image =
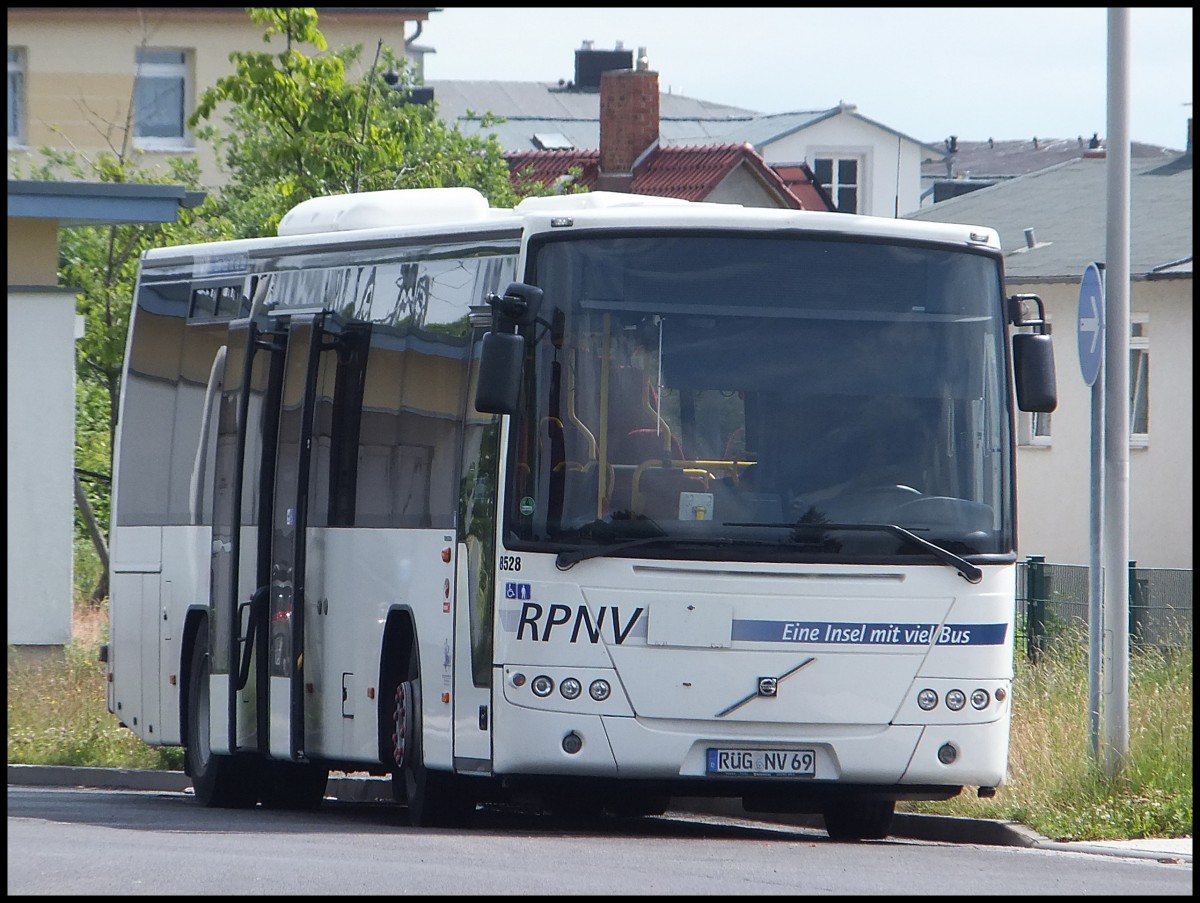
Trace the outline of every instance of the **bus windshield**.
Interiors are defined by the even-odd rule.
[[[604,554],[722,560],[946,563],[928,544],[959,556],[1013,556],[1009,394],[1005,361],[1002,277],[998,255],[947,247],[856,238],[706,231],[540,237],[529,242],[527,279],[545,292],[536,323],[529,328],[522,408],[512,421],[505,526],[508,547],[559,551],[569,562]]]

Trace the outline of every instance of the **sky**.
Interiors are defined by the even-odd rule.
[[[573,79],[575,52],[588,39],[600,50],[646,48],[650,69],[659,72],[660,90],[765,113],[828,109],[842,102],[856,105],[858,114],[923,142],[940,143],[952,134],[965,141],[1108,136],[1108,11],[1104,8],[593,8],[444,7],[430,14],[416,43],[436,50],[425,57],[425,80],[559,81]],[[1193,8],[1131,8],[1128,17],[1128,113],[1130,140],[1183,150],[1192,109]]]

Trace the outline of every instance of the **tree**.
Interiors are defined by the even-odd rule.
[[[510,206],[517,201],[501,146],[494,137],[467,136],[438,117],[435,105],[411,102],[413,84],[406,63],[380,42],[367,72],[357,80],[351,74],[362,55],[362,45],[329,51],[313,8],[251,8],[247,13],[264,28],[264,43],[282,37],[285,46],[281,52],[232,53],[235,72],[204,91],[190,123],[199,137],[213,142],[228,180],[222,192],[223,207],[241,237],[271,235],[286,211],[302,201],[324,195],[385,189],[469,186],[480,190],[494,206]],[[305,45],[317,51],[310,55],[301,50]],[[214,123],[219,117],[225,128],[219,131]]]

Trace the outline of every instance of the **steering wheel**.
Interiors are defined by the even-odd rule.
[[[859,488],[850,488],[828,501],[825,507],[833,519],[849,517],[869,519],[878,519],[881,512],[891,512],[901,505],[912,502],[922,497],[922,492],[908,484],[890,484],[869,485]]]

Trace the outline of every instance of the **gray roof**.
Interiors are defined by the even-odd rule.
[[[1006,276],[1011,283],[1078,281],[1089,262],[1102,262],[1106,258],[1108,165],[1105,158],[1079,158],[952,198],[905,216],[909,219],[990,226],[998,230],[1005,255]],[[1165,163],[1158,159],[1132,160],[1130,187],[1130,273],[1132,278],[1192,274],[1192,155],[1186,152]],[[1035,247],[1028,249],[1024,230],[1033,228]]]
[[[922,162],[922,178],[927,180],[951,178],[988,179],[1010,178],[1032,172],[1084,156],[1088,151],[1092,137],[1078,136],[1068,139],[1056,138],[974,141],[957,141],[955,152],[949,153],[950,141],[936,143],[937,155]],[[1165,162],[1177,157],[1181,151],[1158,146],[1133,142],[1131,146],[1131,156],[1134,160],[1155,159]]]
[[[464,134],[494,133],[505,152],[551,148],[534,136],[561,136],[574,149],[595,149],[599,147],[599,91],[570,88],[567,83],[499,81],[427,80],[423,85],[432,89],[439,114],[448,122],[456,122]],[[757,150],[802,129],[843,113],[923,147],[929,157],[938,157],[943,152],[935,145],[928,145],[858,114],[852,104],[841,104],[831,109],[768,114],[664,92],[660,97],[660,143],[666,146],[751,143]],[[489,112],[507,121],[483,129],[476,117]]]
[[[479,115],[488,112],[507,117],[524,117],[538,119],[599,119],[599,91],[569,88],[565,84],[542,82],[447,80],[425,80],[424,86],[434,88],[434,98],[444,118],[464,118],[469,110]],[[660,94],[660,111],[663,116],[673,118],[727,119],[731,117],[746,118],[757,115],[754,111],[705,101],[670,93]]]
[[[829,109],[757,115],[750,121],[733,124],[723,137],[728,142],[750,142],[759,152],[766,145],[779,140],[801,130],[841,114],[847,115],[876,128],[920,146],[929,157],[940,158],[944,153],[938,146],[927,144],[858,113],[855,104],[842,103]]]
[[[191,208],[200,204],[207,195],[203,192],[191,191],[180,185],[137,183],[107,183],[8,179],[8,216],[38,219],[56,219],[61,226],[84,225],[102,225],[176,221],[180,208]]]
[[[536,136],[561,136],[572,149],[595,149],[599,147],[599,91],[568,88],[565,83],[541,82],[446,80],[427,80],[423,85],[433,89],[433,99],[442,118],[449,123],[456,122],[463,134],[493,133],[505,151],[555,148],[538,140]],[[663,144],[697,144],[724,143],[722,136],[732,123],[749,121],[758,114],[748,110],[668,93],[660,95],[660,136]],[[484,129],[478,118],[487,112],[506,120]]]

